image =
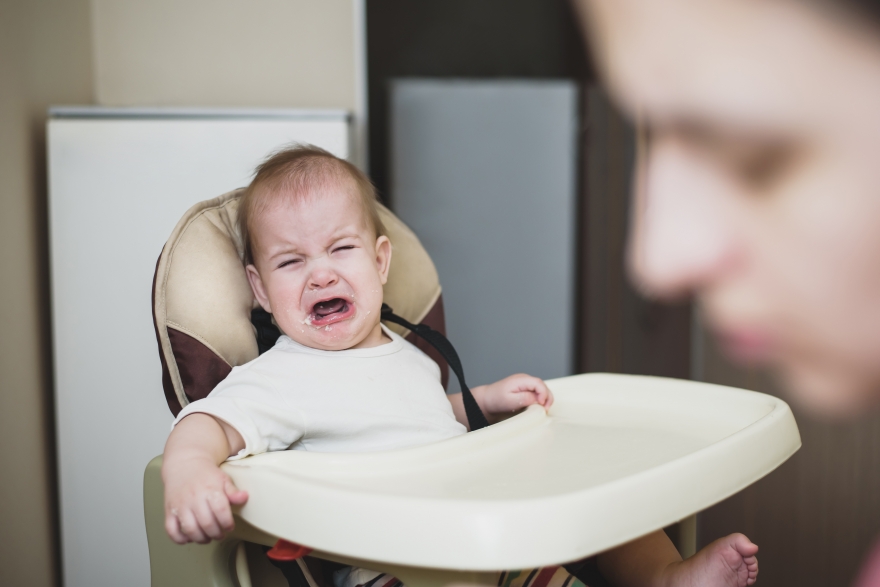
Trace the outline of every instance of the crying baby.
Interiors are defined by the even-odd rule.
[[[467,418],[460,394],[446,396],[437,363],[380,322],[383,293],[392,257],[392,247],[379,217],[375,192],[370,180],[351,164],[313,146],[298,146],[277,152],[260,165],[239,206],[239,226],[243,241],[247,277],[257,302],[272,316],[283,334],[271,350],[233,371],[207,398],[189,404],[179,413],[165,448],[162,476],[165,484],[166,531],[176,543],[205,542],[221,538],[234,527],[230,505],[244,504],[247,498],[218,467],[222,462],[268,451],[365,452],[409,447],[444,440],[467,432]],[[662,530],[597,556],[598,569],[612,585],[738,587],[754,584],[758,572],[757,547],[740,533],[721,538],[684,562]],[[522,373],[471,390],[490,424],[535,403],[549,409],[554,397],[542,380]],[[348,567],[335,574],[338,587],[352,587],[377,580],[378,573]],[[555,569],[549,584],[575,586],[582,583],[561,568]],[[534,574],[519,573],[521,583]]]

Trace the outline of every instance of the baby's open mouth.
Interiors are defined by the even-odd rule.
[[[348,317],[353,313],[354,309],[352,305],[346,300],[342,298],[334,298],[322,301],[315,304],[309,317],[309,321],[311,325],[318,326],[328,325]]]

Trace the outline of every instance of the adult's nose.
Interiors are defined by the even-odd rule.
[[[717,167],[700,153],[674,137],[658,137],[653,139],[637,165],[628,255],[631,274],[637,287],[646,295],[653,298],[672,299],[702,290],[721,277],[734,260],[736,247],[730,208],[730,187]]]

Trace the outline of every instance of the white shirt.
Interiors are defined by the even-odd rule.
[[[407,447],[434,442],[465,433],[467,429],[456,420],[441,384],[439,366],[425,354],[383,325],[383,330],[393,341],[373,348],[327,351],[306,347],[282,335],[274,347],[256,359],[233,370],[206,398],[187,405],[176,418],[174,425],[191,413],[206,413],[226,422],[240,433],[245,442],[245,448],[229,460],[264,452],[291,449],[321,452],[366,452]]]

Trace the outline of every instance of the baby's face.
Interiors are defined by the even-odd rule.
[[[253,219],[254,265],[247,266],[247,274],[256,298],[265,310],[273,314],[276,322],[285,335],[304,345],[322,350],[337,350],[378,346],[386,341],[380,326],[380,314],[391,255],[391,246],[386,236],[375,237],[367,222],[359,197],[340,187],[327,187],[303,198],[282,198]]]

